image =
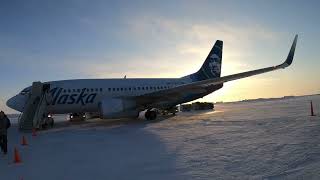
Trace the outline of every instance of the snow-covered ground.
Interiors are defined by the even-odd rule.
[[[9,134],[9,156],[0,155],[0,180],[19,180],[22,176],[24,180],[89,179],[225,179],[320,179],[320,116],[310,117],[310,99],[314,104],[316,113],[320,114],[320,96],[308,96],[282,100],[276,100],[264,102],[247,102],[216,105],[216,111],[187,112],[155,122],[129,121],[128,120],[114,123],[91,122],[86,124],[74,125],[39,132],[37,138],[25,133],[29,145],[24,147],[20,145],[22,133],[18,132],[16,127],[11,128]],[[23,163],[18,165],[12,163],[13,159],[13,149],[16,145],[19,150]]]

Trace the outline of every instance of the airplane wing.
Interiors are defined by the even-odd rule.
[[[256,75],[285,68],[291,65],[292,63],[295,51],[298,35],[296,35],[292,44],[291,48],[287,57],[285,61],[281,64],[274,66],[259,69],[240,73],[226,76],[223,77],[204,80],[182,85],[176,87],[155,92],[134,97],[136,102],[140,105],[145,106],[152,104],[156,102],[162,102],[160,101],[166,102],[179,99],[185,97],[186,95],[198,93],[204,93],[208,87],[211,87],[216,85],[220,85],[225,82],[231,81]]]

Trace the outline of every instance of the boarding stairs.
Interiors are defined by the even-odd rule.
[[[52,98],[50,92],[49,94],[50,85],[39,82],[33,82],[31,90],[28,96],[29,96],[24,107],[24,109],[22,113],[19,118],[19,126],[20,130],[25,131],[29,131],[33,129],[41,129],[42,125],[44,122],[48,114],[47,110],[47,106],[51,103]]]

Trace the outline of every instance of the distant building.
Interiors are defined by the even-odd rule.
[[[203,102],[194,102],[196,103],[188,104],[182,104],[180,107],[180,111],[184,112],[194,110],[194,111],[201,110],[210,110],[214,109],[214,105],[213,103]]]

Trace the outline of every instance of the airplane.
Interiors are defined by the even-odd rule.
[[[198,99],[222,88],[225,82],[231,81],[285,68],[292,64],[298,37],[296,34],[285,62],[281,64],[274,66],[244,72],[221,77],[222,52],[223,48],[223,41],[217,40],[200,69],[196,72],[180,78],[134,78],[112,79],[79,79],[52,81],[43,83],[50,86],[49,92],[53,99],[47,107],[48,112],[52,114],[60,114],[90,112],[98,112],[101,118],[106,119],[128,117],[138,117],[147,120],[153,120],[157,118],[157,109],[166,109],[174,107],[177,105]],[[7,101],[7,106],[15,110],[22,112],[31,90],[31,85]]]

